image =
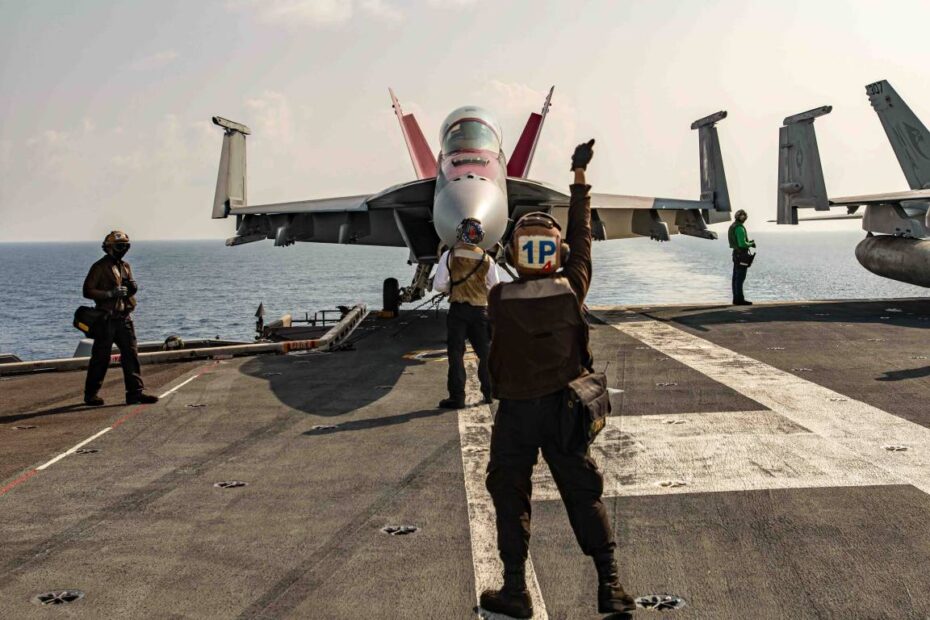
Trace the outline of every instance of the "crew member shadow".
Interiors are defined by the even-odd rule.
[[[918,368],[890,371],[885,371],[884,376],[875,378],[878,381],[883,381],[887,382],[892,381],[899,381],[930,376],[930,365]]]
[[[14,423],[34,418],[81,411],[100,410],[126,406],[124,404],[118,403],[96,407],[90,407],[85,404],[82,403],[78,404],[71,404],[38,411],[12,415],[8,416],[0,416],[0,424]]]
[[[337,433],[366,430],[374,428],[403,424],[416,419],[435,417],[448,413],[458,413],[455,409],[427,409],[390,416],[351,421],[330,425],[322,425],[318,428],[305,431],[302,435],[308,436],[325,435]]]

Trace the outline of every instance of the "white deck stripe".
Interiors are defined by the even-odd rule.
[[[36,467],[36,470],[41,471],[60,461],[64,458],[74,453],[79,449],[110,431],[114,427],[108,426],[92,436],[86,439],[64,452],[56,456],[40,466]],[[198,373],[160,395],[159,398],[163,398],[177,391],[200,376]]]
[[[198,378],[202,374],[198,373],[184,381],[178,385],[170,389],[159,396],[160,399],[164,398],[173,393],[177,391],[186,385]]]
[[[502,566],[498,553],[494,506],[485,486],[485,474],[489,458],[492,418],[489,405],[481,405],[461,410],[458,417],[475,580],[476,603],[482,591],[491,588],[499,588],[501,584]],[[531,556],[526,563],[527,586],[533,602],[534,619],[547,620],[548,615],[532,562]],[[467,362],[466,402],[480,402],[482,397],[477,380],[477,365],[473,362]],[[485,618],[507,618],[481,610],[479,616]]]
[[[604,319],[618,330],[646,344],[770,409],[833,444],[832,452],[839,466],[845,467],[851,457],[865,462],[861,484],[870,484],[876,467],[884,471],[881,477],[887,484],[910,484],[930,494],[930,429],[893,415],[872,406],[725,348],[665,323],[640,317],[632,320],[604,314]],[[885,449],[890,445],[906,446],[908,451],[895,452]],[[807,447],[817,453],[824,448],[823,443]],[[821,458],[823,454],[808,454],[808,458]]]
[[[62,453],[36,468],[36,469],[40,471],[45,469],[71,454],[72,454],[82,447],[103,435],[111,430],[112,430],[111,426],[99,431],[99,432]]]

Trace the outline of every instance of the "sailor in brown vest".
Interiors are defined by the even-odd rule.
[[[478,375],[485,403],[491,403],[491,385],[488,368],[488,359],[490,335],[487,312],[488,291],[500,281],[496,264],[479,245],[485,236],[480,221],[469,218],[462,221],[457,230],[457,241],[453,248],[443,253],[439,261],[433,284],[434,290],[449,294],[450,306],[447,318],[447,349],[449,366],[447,384],[449,396],[438,403],[441,408],[461,409],[465,407],[465,384],[466,376],[464,362],[466,337],[478,358]]]
[[[485,591],[480,598],[481,608],[519,618],[531,618],[533,611],[524,573],[530,537],[532,474],[540,450],[549,467],[568,512],[570,522],[582,551],[593,558],[598,576],[598,609],[601,614],[635,610],[635,603],[620,584],[614,553],[615,544],[609,520],[602,502],[603,478],[589,453],[588,444],[567,422],[567,384],[587,374],[592,367],[588,328],[582,308],[592,278],[589,186],[584,172],[593,155],[594,140],[576,147],[572,160],[574,175],[568,217],[567,246],[562,243],[560,223],[546,213],[528,213],[516,223],[506,255],[520,277],[492,288],[489,297],[489,316],[492,328],[490,367],[494,397],[500,400],[493,425],[486,485],[495,505],[499,552],[504,568],[502,589]]]
[[[141,373],[136,336],[131,315],[136,306],[135,294],[139,291],[130,266],[123,259],[130,248],[129,236],[121,231],[111,231],[101,245],[106,255],[92,265],[83,285],[83,297],[94,300],[97,309],[106,311],[106,315],[94,327],[94,340],[85,383],[84,402],[91,406],[100,406],[105,403],[98,393],[104,381],[110,362],[113,343],[118,346],[124,379],[126,404],[150,404],[158,401],[158,397],[145,393]]]

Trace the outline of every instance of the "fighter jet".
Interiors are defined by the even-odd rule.
[[[383,283],[385,309],[422,298],[429,285],[429,275],[443,247],[455,243],[456,228],[464,218],[480,219],[485,230],[483,247],[494,255],[507,242],[512,224],[525,213],[544,210],[565,222],[570,197],[564,190],[527,178],[551,102],[554,87],[549,92],[540,113],[531,114],[509,158],[504,155],[502,129],[489,111],[473,105],[456,108],[441,124],[438,155],[433,153],[414,115],[404,113],[392,89],[388,90],[417,178],[375,193],[273,204],[248,205],[246,187],[246,136],[251,133],[247,126],[215,116],[212,122],[225,129],[212,215],[213,219],[236,216],[236,234],[225,242],[230,246],[271,238],[276,246],[289,246],[297,241],[406,247],[409,251],[408,263],[417,265],[411,285],[401,289],[392,277]],[[716,123],[726,117],[725,110],[695,121],[690,127],[699,131],[701,194],[698,200],[643,197],[593,193],[592,229],[596,239],[601,240],[646,236],[663,241],[677,233],[709,239],[717,238],[706,224],[729,220],[730,204]]]
[[[881,122],[911,190],[869,195],[828,198],[813,124],[815,119],[832,111],[832,106],[823,106],[784,119],[779,136],[778,206],[777,223],[790,225],[799,223],[797,208],[813,208],[818,211],[827,211],[833,207],[846,206],[847,213],[842,215],[808,218],[812,220],[861,218],[867,235],[856,247],[856,257],[865,268],[879,276],[930,288],[930,191],[930,132],[886,80],[866,85],[866,93]],[[863,206],[864,213],[856,213]]]

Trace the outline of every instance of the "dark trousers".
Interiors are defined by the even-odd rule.
[[[611,526],[602,501],[603,479],[584,442],[579,440],[571,450],[562,447],[560,422],[565,420],[562,392],[531,400],[501,400],[493,425],[486,483],[495,507],[500,557],[505,565],[522,565],[527,557],[531,526],[531,476],[540,449],[549,467],[567,510],[570,523],[580,547],[585,554],[596,558],[612,555],[615,546]]]
[[[120,351],[120,358],[127,396],[141,393],[144,388],[138,354],[137,342],[131,317],[113,316],[102,320],[99,325],[95,325],[96,332],[85,384],[85,396],[89,397],[97,395],[104,381],[109,365],[114,342]]]
[[[745,300],[743,288],[749,267],[740,265],[735,253],[734,256],[732,282],[733,301],[736,302]]]
[[[464,401],[466,376],[464,361],[466,337],[470,343],[478,359],[478,375],[483,395],[490,395],[491,389],[488,360],[490,337],[487,309],[464,303],[452,302],[447,317],[447,351],[449,364],[447,386],[450,398]]]

